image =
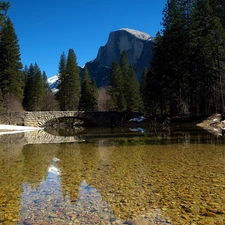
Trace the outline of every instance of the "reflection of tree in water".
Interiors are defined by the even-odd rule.
[[[43,145],[25,145],[22,151],[24,156],[24,165],[23,174],[25,181],[26,184],[31,186],[32,189],[37,189],[42,181],[42,179],[46,179],[46,178],[48,174],[48,168],[54,156],[57,149],[56,145],[50,144],[52,145],[48,145],[43,144]]]
[[[91,144],[86,143],[78,144],[68,144],[62,149],[58,151],[56,157],[60,159],[60,160],[57,164],[61,172],[61,184],[64,197],[69,195],[73,204],[77,200],[80,183],[84,180],[90,185],[98,189],[100,192],[104,201],[109,203],[117,217],[126,218],[131,218],[147,212],[149,207],[150,206],[154,205],[155,198],[154,197],[151,188],[151,177],[146,177],[146,170],[150,169],[145,166],[149,164],[144,164],[143,160],[146,156],[145,146],[136,146],[132,143],[125,141],[124,144],[116,147],[112,146],[100,146],[97,148]]]
[[[61,182],[62,190],[64,197],[70,195],[71,202],[77,201],[78,191],[80,184],[84,179],[88,182],[91,180],[92,172],[96,166],[96,152],[90,144],[83,143],[81,144],[67,144],[63,145],[63,149],[59,150],[56,155],[60,160],[57,165],[61,172]]]
[[[21,185],[23,182],[23,175],[24,159],[21,151],[23,146],[17,145],[0,145],[0,171],[1,175],[0,184],[0,224],[8,223],[18,221],[17,217],[20,211],[20,197],[23,191]]]
[[[146,170],[149,170],[143,162],[143,160],[146,156],[145,146],[136,146],[129,142],[130,141],[125,141],[122,145],[115,147],[106,147],[108,148],[101,147],[101,151],[105,151],[105,153],[109,156],[107,161],[105,156],[105,160],[99,160],[98,170],[95,177],[97,179],[92,180],[91,184],[97,188],[100,192],[104,201],[108,202],[111,206],[114,212],[117,217],[126,218],[133,218],[141,214],[146,214],[148,210],[154,203],[154,197],[151,188],[151,178],[146,176]]]

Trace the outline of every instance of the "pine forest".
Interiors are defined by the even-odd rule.
[[[18,40],[13,24],[7,14],[10,9],[10,3],[0,1],[0,110],[5,112],[22,110],[31,111],[63,110],[68,111],[78,110],[87,111],[103,111],[140,112],[150,115],[171,116],[196,116],[209,115],[216,112],[223,112],[225,103],[225,0],[167,0],[162,16],[162,29],[157,34],[154,40],[154,54],[149,69],[144,69],[141,80],[137,79],[134,68],[129,64],[126,51],[122,52],[120,60],[112,63],[108,87],[98,88],[95,80],[91,77],[86,66],[80,71],[75,52],[71,47],[67,53],[63,52],[59,57],[58,72],[59,76],[58,91],[54,94],[50,89],[47,82],[47,74],[40,69],[37,62],[30,65],[22,65]]]

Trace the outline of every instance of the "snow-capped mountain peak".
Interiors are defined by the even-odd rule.
[[[58,75],[55,75],[47,79],[48,84],[53,93],[56,93],[58,91],[57,87],[58,83],[58,79],[59,79]]]
[[[119,30],[123,30],[126,31],[140,39],[145,40],[152,40],[152,37],[148,34],[147,33],[132,29],[126,28],[122,28]]]
[[[128,60],[129,64],[131,64],[135,70],[138,80],[140,80],[144,69],[149,68],[151,59],[153,54],[153,50],[154,40],[149,34],[137,30],[126,28],[122,28],[122,29],[110,32],[109,37],[107,43],[99,48],[97,56],[94,60],[90,61],[85,64],[89,72],[91,78],[95,79],[98,87],[104,87],[109,85],[109,76],[112,63],[115,61],[119,62],[123,51],[127,51]],[[58,74],[48,79],[48,83],[51,89],[55,94],[57,91],[57,87],[59,83],[58,78]],[[82,76],[83,68],[80,67],[80,76]]]
[[[49,78],[48,77],[48,81],[47,79],[49,85],[51,86],[54,82],[58,80],[58,75],[54,75],[56,76],[53,76]]]

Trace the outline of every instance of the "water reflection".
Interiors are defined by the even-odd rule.
[[[23,193],[21,196],[21,207],[18,224],[70,224],[68,223],[77,224],[96,224],[112,222],[116,224],[123,224],[127,222],[128,225],[130,220],[126,220],[115,215],[110,205],[102,199],[101,193],[96,188],[89,186],[84,179],[79,185],[77,199],[73,200],[70,195],[63,196],[61,188],[61,182],[59,174],[49,171],[47,178],[41,182],[39,188],[36,190],[29,185],[23,185]],[[156,207],[154,207],[149,214],[145,213],[145,221],[149,221],[160,224],[169,224],[169,217],[164,221],[162,211]],[[137,220],[143,221],[142,216]],[[57,168],[56,164],[54,167]]]
[[[60,170],[57,166],[56,163],[61,160],[57,159],[59,158],[54,157],[52,160],[52,164],[49,166],[48,171],[50,173],[57,174],[55,175],[60,175]]]
[[[194,127],[177,127],[164,129],[146,128],[139,127],[135,128],[128,128],[122,127],[120,128],[101,128],[93,129],[86,128],[81,130],[77,133],[72,131],[68,129],[66,133],[67,136],[63,136],[55,130],[50,133],[50,130],[42,130],[12,135],[4,135],[0,136],[0,143],[10,143],[14,144],[17,143],[25,145],[30,144],[47,144],[68,143],[72,143],[88,141],[95,141],[97,137],[100,139],[105,138],[113,140],[132,139],[141,139],[145,141],[145,143],[152,144],[156,144],[185,143],[213,143],[218,142],[216,143],[224,142],[225,136],[216,136],[211,134],[204,130]]]
[[[0,224],[92,224],[98,224],[102,221],[113,224],[122,224],[126,221],[131,224],[141,220],[159,224],[222,224],[225,219],[225,156],[224,141],[216,139],[210,134],[190,131],[162,132],[158,136],[155,132],[150,132],[136,136],[129,135],[128,130],[124,129],[120,133],[106,131],[101,139],[97,138],[102,131],[91,131],[91,133],[83,133],[82,137],[87,142],[77,143],[13,145],[8,143],[0,145],[0,170],[1,174],[0,187]],[[110,134],[107,138],[107,132]]]

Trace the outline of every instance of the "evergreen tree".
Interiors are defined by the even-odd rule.
[[[73,49],[69,49],[68,54],[66,68],[65,90],[65,92],[66,100],[65,98],[66,103],[65,106],[65,110],[77,110],[79,104],[81,87],[79,73],[79,68],[77,64],[76,57],[76,56]]]
[[[140,85],[138,81],[134,70],[132,66],[128,64],[128,59],[126,51],[123,51],[122,56],[121,54],[120,64],[117,62],[115,60],[112,64],[110,75],[110,91],[114,106],[114,110],[123,111],[140,111],[143,109],[143,105],[141,96],[140,91]]]
[[[45,93],[48,93],[46,92],[51,91],[49,85],[48,86],[48,81],[47,76],[45,71],[43,71],[42,76],[42,77],[44,84]]]
[[[122,87],[123,94],[125,98],[126,99],[127,99],[126,92],[126,88],[129,82],[129,65],[130,67],[128,60],[127,52],[125,51],[123,51],[120,59],[120,65],[119,63],[121,70],[123,82],[122,80],[123,89]]]
[[[58,100],[59,104],[61,110],[65,110],[66,106],[66,88],[65,84],[66,78],[66,64],[67,62],[66,57],[64,52],[63,52],[60,57],[59,68],[59,83],[57,87],[58,88],[58,92],[56,94],[56,99]]]
[[[125,111],[127,108],[125,98],[123,93],[124,89],[124,81],[120,65],[119,64],[116,60],[112,64],[110,75],[110,84],[111,88],[110,89],[110,93],[112,97],[113,101],[113,109],[116,110],[121,111]]]
[[[120,65],[124,80],[125,78],[125,81],[128,77],[129,69],[129,65],[127,53],[126,51],[123,51],[121,57],[120,61]],[[125,83],[124,85],[126,85]]]
[[[127,81],[126,90],[126,94],[127,110],[131,112],[137,112],[142,111],[142,106],[143,108],[142,102],[140,90],[140,85],[138,81],[134,70],[131,64],[129,67]]]
[[[143,72],[141,77],[140,90],[141,95],[143,104],[143,110],[146,111],[147,111],[147,105],[146,105],[148,98],[147,81],[147,77],[148,71],[146,67]]]
[[[191,64],[192,72],[192,76],[193,84],[191,85],[192,91],[193,96],[192,97],[194,103],[193,106],[195,114],[201,114],[205,115],[216,111],[217,110],[221,111],[224,106],[224,101],[222,80],[224,79],[224,68],[223,64],[224,60],[224,52],[225,48],[224,43],[225,37],[224,33],[224,29],[219,19],[216,14],[216,9],[212,1],[206,0],[198,0],[193,11],[191,29],[191,48],[192,66]]]
[[[89,111],[90,107],[89,103],[91,95],[91,79],[90,81],[89,73],[87,67],[84,67],[82,82],[81,89],[81,95],[79,105],[79,110]]]
[[[91,97],[91,105],[90,103],[91,107],[89,107],[93,110],[91,111],[97,111],[98,109],[98,91],[97,84],[94,78],[93,80],[92,78],[91,83],[91,94],[92,92]]]
[[[164,16],[163,21],[164,30],[163,31],[163,39],[161,44],[163,44],[163,50],[168,54],[164,55],[166,58],[166,62],[164,70],[167,74],[166,75],[168,78],[167,86],[166,90],[170,90],[168,94],[170,103],[170,114],[173,115],[188,113],[189,104],[188,99],[189,91],[186,80],[188,79],[188,52],[189,36],[188,32],[189,15],[189,13],[187,17],[188,8],[184,7],[184,0],[172,0],[168,1],[163,13]]]
[[[91,81],[87,67],[84,67],[83,77],[82,81],[81,90],[81,95],[79,105],[79,110],[90,111],[95,111],[97,108],[97,96],[96,94],[97,86],[95,81]]]
[[[155,39],[154,49],[153,47],[154,53],[151,62],[151,70],[147,73],[146,77],[144,93],[145,97],[144,103],[145,105],[145,111],[149,113],[154,115],[157,114],[161,114],[162,117],[165,114],[169,114],[169,109],[168,104],[169,106],[171,92],[170,89],[170,78],[167,73],[168,72],[167,67],[168,67],[167,62],[168,59],[167,44],[163,36],[158,32]]]
[[[7,13],[10,6],[10,4],[11,3],[7,2],[0,1],[0,30],[1,30],[6,18]]]
[[[43,111],[54,111],[54,110],[58,111],[59,109],[59,105],[55,95],[50,88],[48,84],[47,77],[46,73],[45,72],[44,70],[42,74],[44,85],[44,94],[42,108]]]
[[[212,48],[212,53],[213,65],[215,77],[215,84],[213,85],[214,99],[214,109],[212,110],[221,112],[224,111],[225,107],[224,97],[225,79],[225,20],[224,22],[225,16],[224,17],[225,9],[225,5],[224,1],[218,0],[211,0],[210,3],[211,8],[213,13],[212,15],[213,19],[211,20],[210,33],[210,40]]]
[[[47,89],[48,89],[46,85],[46,75],[44,72],[44,77],[37,63],[33,64],[30,65],[28,70],[25,68],[24,72],[26,77],[26,81],[24,91],[24,96],[23,105],[26,110],[31,111],[38,111],[43,110],[46,101],[47,95]]]
[[[119,111],[121,111],[122,112],[127,110],[127,102],[125,98],[124,93],[122,90],[119,90],[117,101]]]
[[[38,63],[35,63],[34,68],[35,75],[34,84],[34,88],[33,93],[34,91],[33,102],[33,110],[36,111],[42,110],[43,104],[44,106],[44,101],[46,94],[46,88],[41,71],[37,64]]]
[[[14,96],[14,98],[20,102],[21,102],[23,98],[23,94],[24,82],[22,70],[22,65],[20,61],[20,52],[19,48],[18,41],[13,25],[10,19],[8,17],[7,19],[3,25],[1,32],[0,51],[0,86],[3,96],[3,98],[8,98],[8,96]],[[7,101],[6,106],[8,109],[8,104],[12,104],[12,102],[8,102]]]
[[[0,44],[1,42],[1,34],[3,23],[5,19],[6,14],[8,9],[9,8],[4,5],[7,3],[3,2],[0,2]],[[4,109],[3,108],[3,95],[0,87],[0,110]]]
[[[170,116],[184,114],[204,115],[223,110],[224,106],[225,68],[224,52],[225,50],[224,12],[224,1],[218,0],[168,0],[163,13],[163,26],[162,35],[157,33],[154,49],[154,55],[151,64],[151,71],[147,74],[144,92],[148,96],[146,100],[145,108],[153,113],[158,113],[159,108],[162,115],[169,112]]]
[[[210,0],[210,5],[213,11],[215,16],[218,17],[223,28],[225,28],[225,1],[223,0]]]
[[[59,103],[61,111],[62,110],[77,110],[79,104],[81,88],[80,80],[79,75],[79,68],[77,64],[76,57],[76,56],[73,49],[69,49],[67,59],[64,53],[61,54],[59,65],[59,82],[58,89],[59,89],[56,97]]]
[[[25,110],[29,111],[33,110],[33,104],[34,98],[33,100],[34,92],[34,85],[35,75],[33,63],[32,65],[31,63],[28,69],[26,65],[24,72],[25,76],[24,99],[23,100],[23,105],[25,109]]]
[[[132,66],[132,65],[129,64],[128,59],[127,52],[123,50],[120,61],[120,65],[122,76],[122,80],[121,85],[122,87],[119,93],[119,103],[121,104],[121,108],[125,106],[126,106],[126,110],[125,108],[124,110],[137,112],[142,110],[143,104],[142,105],[142,100],[140,92],[140,85],[138,81],[134,70]]]

